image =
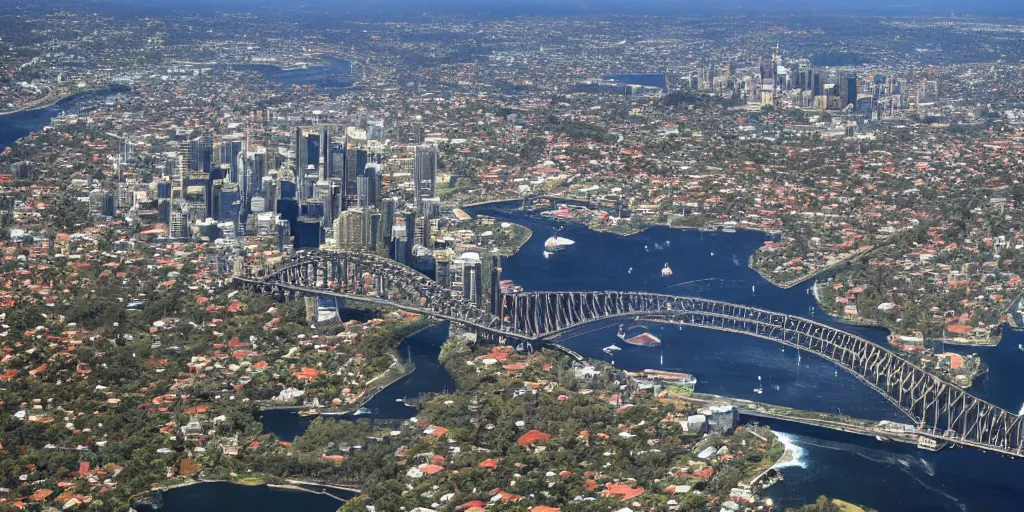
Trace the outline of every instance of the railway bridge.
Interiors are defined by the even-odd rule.
[[[671,323],[754,336],[818,355],[844,369],[885,398],[916,424],[921,435],[1016,457],[1024,456],[1024,422],[1019,416],[979,398],[880,345],[834,327],[797,316],[710,299],[639,292],[605,291],[560,291],[505,294],[492,292],[489,305],[477,304],[415,270],[389,259],[362,252],[302,252],[269,268],[246,268],[232,279],[236,286],[262,293],[272,293],[282,298],[304,295],[330,296],[394,307],[459,323],[493,339],[537,343],[585,325],[623,317],[654,318]]]

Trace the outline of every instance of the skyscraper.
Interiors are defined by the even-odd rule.
[[[414,195],[415,201],[418,203],[424,198],[435,196],[436,189],[437,169],[437,148],[431,145],[418,146],[415,151],[413,175]]]
[[[302,183],[304,174],[309,162],[308,153],[308,142],[305,135],[305,130],[300,127],[295,130],[295,164],[294,166],[295,180],[299,188],[299,199],[304,199]]]
[[[501,315],[501,287],[500,283],[502,270],[501,265],[501,259],[500,255],[492,255],[490,291],[489,298],[491,312],[495,315]]]
[[[357,188],[358,206],[364,206],[375,207],[379,206],[379,200],[381,185],[381,178],[380,165],[376,163],[370,163],[365,165],[363,175],[357,178]]]
[[[196,137],[185,141],[180,144],[181,149],[184,155],[185,172],[191,172],[208,174],[212,171],[213,161],[213,140],[211,135],[200,135]]]
[[[364,234],[364,213],[363,209],[357,207],[341,212],[334,224],[334,229],[335,241],[339,247],[354,249],[362,249],[365,243]]]

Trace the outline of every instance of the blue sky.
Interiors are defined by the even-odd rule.
[[[249,10],[258,7],[281,7],[291,9],[302,6],[342,12],[354,10],[375,11],[401,10],[408,12],[472,12],[550,14],[642,13],[687,14],[723,12],[873,12],[883,14],[948,14],[954,12],[972,12],[984,14],[1003,14],[1024,16],[1024,0],[718,0],[711,2],[704,0],[433,0],[377,0],[366,2],[347,0],[175,0],[170,2],[161,0],[96,0],[101,5],[114,6],[121,5],[130,6],[137,10],[151,6],[159,9],[204,10],[214,9]]]

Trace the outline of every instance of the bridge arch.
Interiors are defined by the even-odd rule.
[[[327,295],[400,308],[466,325],[482,332],[516,340],[542,341],[590,323],[631,316],[657,316],[685,325],[749,335],[808,351],[836,364],[882,395],[917,424],[920,434],[965,445],[1021,457],[1024,449],[1024,422],[1021,417],[977,397],[882,346],[855,335],[809,319],[768,310],[702,298],[638,292],[606,291],[538,292],[502,295],[497,316],[482,306],[463,299],[421,273],[391,260],[363,252],[302,252],[270,268],[256,269],[248,268],[233,278],[235,285],[262,293],[313,295]]]

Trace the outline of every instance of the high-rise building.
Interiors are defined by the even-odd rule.
[[[294,168],[296,183],[300,184],[303,180],[303,178],[309,163],[308,141],[306,135],[306,130],[301,127],[295,129],[295,163]],[[300,185],[299,199],[304,199],[301,189],[304,188]]]
[[[436,197],[425,197],[416,206],[418,214],[422,216],[426,219],[436,219],[441,217],[441,205],[440,198]]]
[[[479,254],[467,251],[452,261],[451,270],[453,292],[464,299],[472,302],[478,306],[482,305],[483,294],[482,265]]]
[[[374,163],[370,163],[365,165],[363,175],[357,178],[357,188],[358,206],[364,206],[375,207],[379,206],[379,200],[381,188],[381,177],[380,164]]]
[[[851,104],[856,107],[857,101],[857,78],[855,74],[848,74],[841,77],[839,84],[839,94],[841,98],[841,108],[845,108],[846,106]]]
[[[430,145],[418,146],[415,151],[413,175],[414,197],[417,204],[424,198],[435,196],[436,189],[437,169],[437,147]]]
[[[490,291],[489,295],[490,311],[495,315],[501,315],[501,274],[502,272],[500,255],[492,255]]]
[[[362,208],[356,207],[340,213],[334,225],[334,229],[335,241],[339,247],[354,249],[362,249],[365,245],[364,230],[364,212]]]
[[[213,140],[211,135],[200,135],[194,138],[186,140],[180,143],[180,147],[184,162],[185,172],[191,172],[209,174],[211,173],[213,164]]]
[[[445,249],[434,252],[435,264],[435,281],[445,288],[449,290],[452,285],[452,263],[455,255],[451,249]]]
[[[405,233],[406,237],[405,253],[404,258],[406,262],[405,265],[410,265],[412,261],[412,251],[415,244],[416,216],[415,212],[408,212],[404,214],[404,225],[406,229]]]
[[[408,243],[406,232],[406,226],[403,224],[399,224],[392,227],[391,243],[389,249],[389,257],[404,265],[410,265],[411,261],[411,247],[407,247]]]
[[[389,236],[392,231],[392,227],[395,225],[398,200],[392,197],[382,200],[382,224],[381,229],[385,236]]]
[[[230,165],[230,171],[227,175],[228,180],[232,183],[238,183],[240,176],[240,170],[238,155],[243,152],[244,141],[241,137],[237,137],[226,138],[220,141],[218,153],[219,157],[219,163]]]

